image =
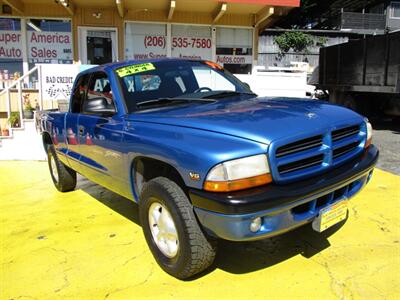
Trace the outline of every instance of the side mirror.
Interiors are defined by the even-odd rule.
[[[102,97],[94,97],[96,98],[86,99],[88,100],[84,102],[83,112],[89,114],[95,114],[107,117],[114,115],[116,112],[115,108],[112,104],[108,104],[106,98]]]

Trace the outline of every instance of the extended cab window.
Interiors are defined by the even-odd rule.
[[[115,109],[114,100],[109,80],[106,74],[102,72],[97,72],[92,75],[90,79],[85,99],[83,103],[82,113],[89,114],[110,114],[115,113]]]
[[[87,75],[83,75],[78,78],[77,83],[73,91],[71,99],[71,112],[74,113],[80,113],[83,102],[85,98],[87,86],[88,86],[89,76],[91,75],[85,74]]]

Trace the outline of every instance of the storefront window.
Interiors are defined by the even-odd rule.
[[[23,69],[22,51],[21,28],[21,23],[19,19],[7,18],[0,18],[0,89],[6,86],[7,82],[11,82],[13,79],[17,78],[22,75]]]
[[[138,60],[145,59],[158,58],[167,57],[166,38],[166,24],[157,24],[125,23],[125,58]]]
[[[178,25],[177,25],[172,25],[172,52],[171,50],[172,57],[183,58],[197,59],[210,60],[212,59],[212,48],[211,31],[211,27],[207,26]]]
[[[33,67],[35,63],[51,63],[68,64],[73,63],[73,47],[72,42],[71,21],[65,20],[32,19],[31,19],[27,19],[27,32],[28,54],[29,68]]]
[[[253,37],[252,39],[253,33],[252,29],[230,28],[225,28],[217,27],[216,47],[217,63],[221,64],[229,71],[236,74],[243,74],[250,73],[252,68],[252,59],[253,51],[252,47]]]

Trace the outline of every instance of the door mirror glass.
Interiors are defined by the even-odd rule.
[[[115,108],[111,105],[109,105],[105,97],[94,97],[85,101],[83,111],[88,114],[97,114],[105,116],[110,116],[116,113]]]

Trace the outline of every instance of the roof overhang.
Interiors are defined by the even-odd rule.
[[[256,4],[274,6],[293,7],[299,7],[300,5],[300,0],[219,0],[220,2],[223,1],[229,3],[233,3],[252,4]]]
[[[161,22],[205,24],[258,27],[258,29],[262,29],[269,24],[269,19],[273,19],[280,18],[286,15],[291,9],[300,5],[300,0],[156,0],[142,1],[120,0],[0,0],[0,1],[12,7],[12,15],[21,15],[29,17],[34,17],[40,12],[41,14],[37,17],[46,17],[42,12],[45,6],[47,11],[57,12],[57,16],[65,15],[65,17],[71,17],[86,9],[99,11],[106,10],[115,15],[121,20],[136,21]]]

